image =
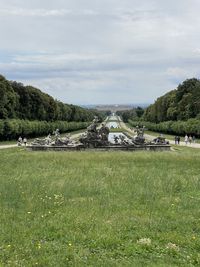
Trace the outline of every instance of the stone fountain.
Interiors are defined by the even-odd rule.
[[[136,127],[136,135],[133,137],[126,133],[119,133],[113,136],[113,142],[109,141],[110,130],[103,122],[99,128],[98,118],[96,116],[92,123],[82,135],[77,139],[79,140],[74,140],[69,134],[63,137],[62,138],[60,134],[59,129],[56,129],[51,137],[50,133],[46,138],[41,139],[37,138],[26,148],[33,151],[43,150],[44,151],[52,150],[53,151],[59,151],[82,150],[92,149],[99,150],[123,150],[127,151],[144,150],[163,151],[170,150],[170,146],[168,142],[166,142],[164,138],[156,139],[150,142],[146,142],[144,135],[145,127]]]

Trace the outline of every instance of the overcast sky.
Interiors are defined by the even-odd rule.
[[[35,86],[64,102],[77,104],[136,103],[151,103],[159,96],[174,88],[185,79],[200,76],[200,0],[78,0],[0,0],[0,73],[9,79],[23,82],[25,85],[30,84]]]

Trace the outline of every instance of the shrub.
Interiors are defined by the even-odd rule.
[[[190,134],[195,135],[198,137],[200,137],[200,120],[198,119],[190,119],[187,121],[167,121],[159,123],[154,123],[146,121],[135,121],[129,120],[129,124],[134,127],[138,125],[141,126],[145,125],[147,129],[150,130],[164,133],[169,134],[181,135]]]
[[[75,122],[57,121],[53,122],[41,121],[32,121],[26,120],[12,119],[10,119],[5,120],[0,120],[0,140],[9,140],[16,139],[20,136],[33,137],[39,136],[46,135],[53,132],[55,129],[59,129],[61,133],[77,130],[86,128],[90,123],[88,122]]]

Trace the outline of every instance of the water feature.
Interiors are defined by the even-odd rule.
[[[112,121],[108,120],[105,124],[102,124],[99,128],[99,121],[96,116],[92,124],[88,127],[86,132],[80,136],[79,140],[76,141],[67,136],[65,138],[61,138],[58,129],[54,132],[54,136],[52,138],[50,135],[44,139],[36,139],[32,144],[32,145],[27,147],[27,149],[34,150],[54,150],[54,151],[90,149],[109,150],[128,150],[132,151],[137,150],[170,150],[170,146],[167,144],[158,144],[154,142],[145,142],[144,133],[144,128],[137,127],[137,134],[135,138],[131,137],[126,133],[116,131],[110,133],[110,129],[115,129],[120,128],[119,118],[116,116],[112,116]]]
[[[118,121],[118,116],[113,115],[109,117],[108,120],[111,121]]]
[[[108,121],[106,124],[107,127],[110,128],[119,128],[119,123],[114,121]]]
[[[120,136],[122,136],[126,139],[128,138],[121,132],[117,132],[115,133],[109,133],[108,141],[113,144],[115,144],[115,137],[116,137],[120,139]]]

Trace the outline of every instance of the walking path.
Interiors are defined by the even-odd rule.
[[[5,149],[17,147],[19,146],[16,144],[9,144],[7,145],[0,145],[0,150]],[[71,135],[73,138],[74,139],[78,138],[81,134],[83,134],[84,131],[78,133],[72,134]],[[21,146],[21,147],[25,147],[23,146],[25,145]]]
[[[133,136],[135,135],[135,132],[128,127],[127,126],[120,118],[121,117],[115,116],[118,118],[118,122],[120,126],[120,128],[122,128],[124,129]],[[179,145],[176,146],[184,146],[194,148],[200,148],[200,144],[196,143],[193,143],[189,144],[189,142],[186,146],[185,142],[183,142],[181,141]],[[0,149],[5,149],[17,147],[17,144],[13,144],[9,145],[0,145]],[[155,139],[155,136],[149,135],[150,134],[146,134],[144,135],[146,139],[150,141],[151,140]],[[79,133],[73,134],[72,135],[72,136],[75,140],[77,138],[82,134],[83,134],[84,131]],[[170,144],[174,144],[174,141],[166,139],[166,140],[170,142]]]
[[[15,144],[11,144],[13,145],[0,145],[0,149],[4,149],[16,147],[18,146]]]
[[[189,144],[189,142],[186,146],[185,142],[183,142],[181,141],[179,145],[176,146],[184,146],[194,148],[200,148],[200,144],[196,143],[193,143]],[[132,136],[135,135],[134,131],[127,127],[127,126],[124,122],[120,121],[121,128],[123,128],[131,134]],[[148,141],[149,139],[149,141],[154,139],[157,137],[147,134],[145,134],[144,136]],[[174,141],[166,139],[166,140],[170,142],[170,144],[176,145],[174,143]]]

